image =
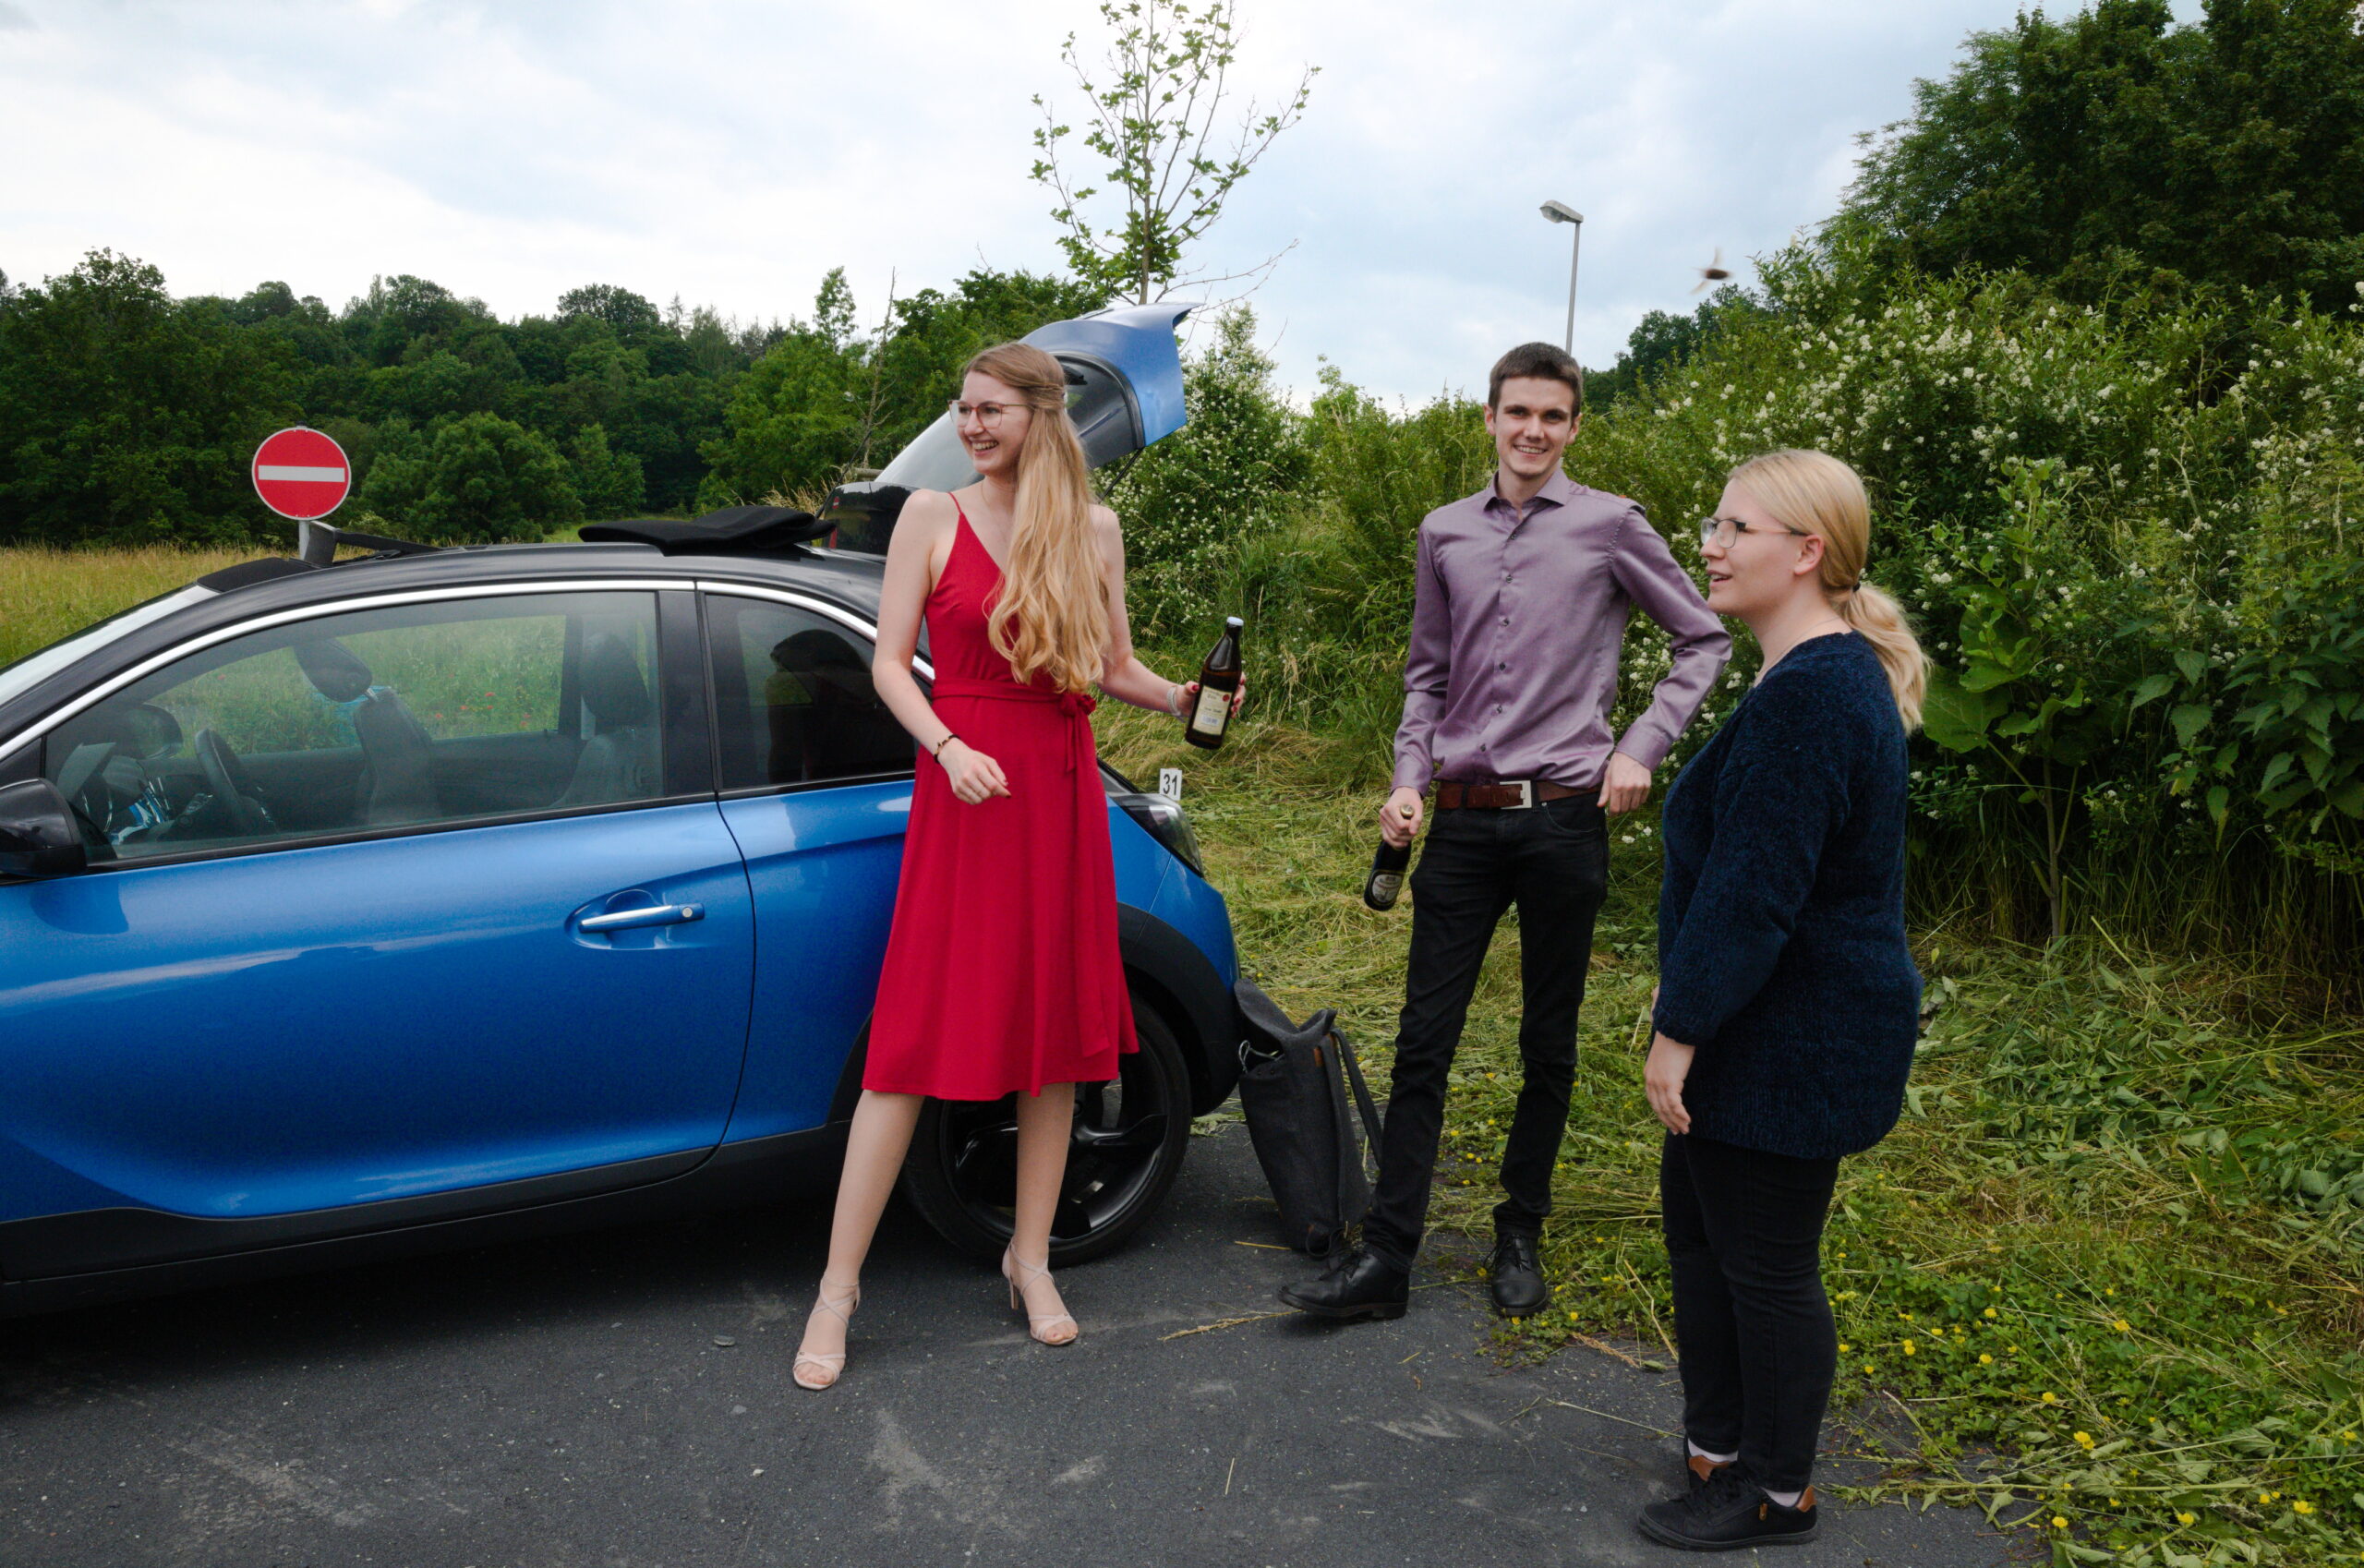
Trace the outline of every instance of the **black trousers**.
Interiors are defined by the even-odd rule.
[[[1838,1359],[1835,1324],[1820,1274],[1820,1241],[1835,1183],[1839,1160],[1805,1160],[1670,1133],[1664,1140],[1661,1162],[1662,1225],[1670,1262],[1686,1436],[1700,1448],[1718,1453],[1735,1453],[1759,1485],[1776,1491],[1800,1491],[1808,1485]]]
[[[1436,1162],[1449,1072],[1493,930],[1512,904],[1518,908],[1522,946],[1521,1086],[1500,1173],[1505,1198],[1493,1212],[1498,1230],[1537,1236],[1550,1210],[1550,1183],[1568,1111],[1574,1067],[1577,1018],[1585,989],[1595,922],[1607,890],[1606,815],[1589,796],[1576,796],[1524,809],[1459,809],[1436,812],[1413,877],[1413,933],[1376,1190],[1362,1230],[1366,1245],[1385,1260],[1407,1271],[1420,1248]]]

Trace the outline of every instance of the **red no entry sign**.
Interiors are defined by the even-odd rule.
[[[297,426],[275,432],[260,444],[252,462],[251,477],[258,494],[266,505],[283,517],[313,521],[330,514],[347,498],[351,486],[350,467],[344,452],[332,438],[316,429]]]

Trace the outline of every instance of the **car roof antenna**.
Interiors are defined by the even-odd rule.
[[[339,547],[351,547],[368,549],[379,558],[437,553],[442,547],[337,528],[317,519],[298,522],[298,558],[312,566],[332,565]]]

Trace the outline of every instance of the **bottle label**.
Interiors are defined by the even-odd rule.
[[[1191,727],[1203,733],[1220,734],[1226,726],[1231,693],[1202,686],[1196,702],[1191,720]]]
[[[1370,880],[1369,898],[1371,901],[1383,906],[1393,904],[1398,897],[1405,878],[1402,873],[1375,873]]]

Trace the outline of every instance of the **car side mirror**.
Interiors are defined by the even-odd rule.
[[[0,874],[30,878],[58,878],[83,871],[87,863],[87,850],[68,802],[52,781],[37,778],[0,788]]]

